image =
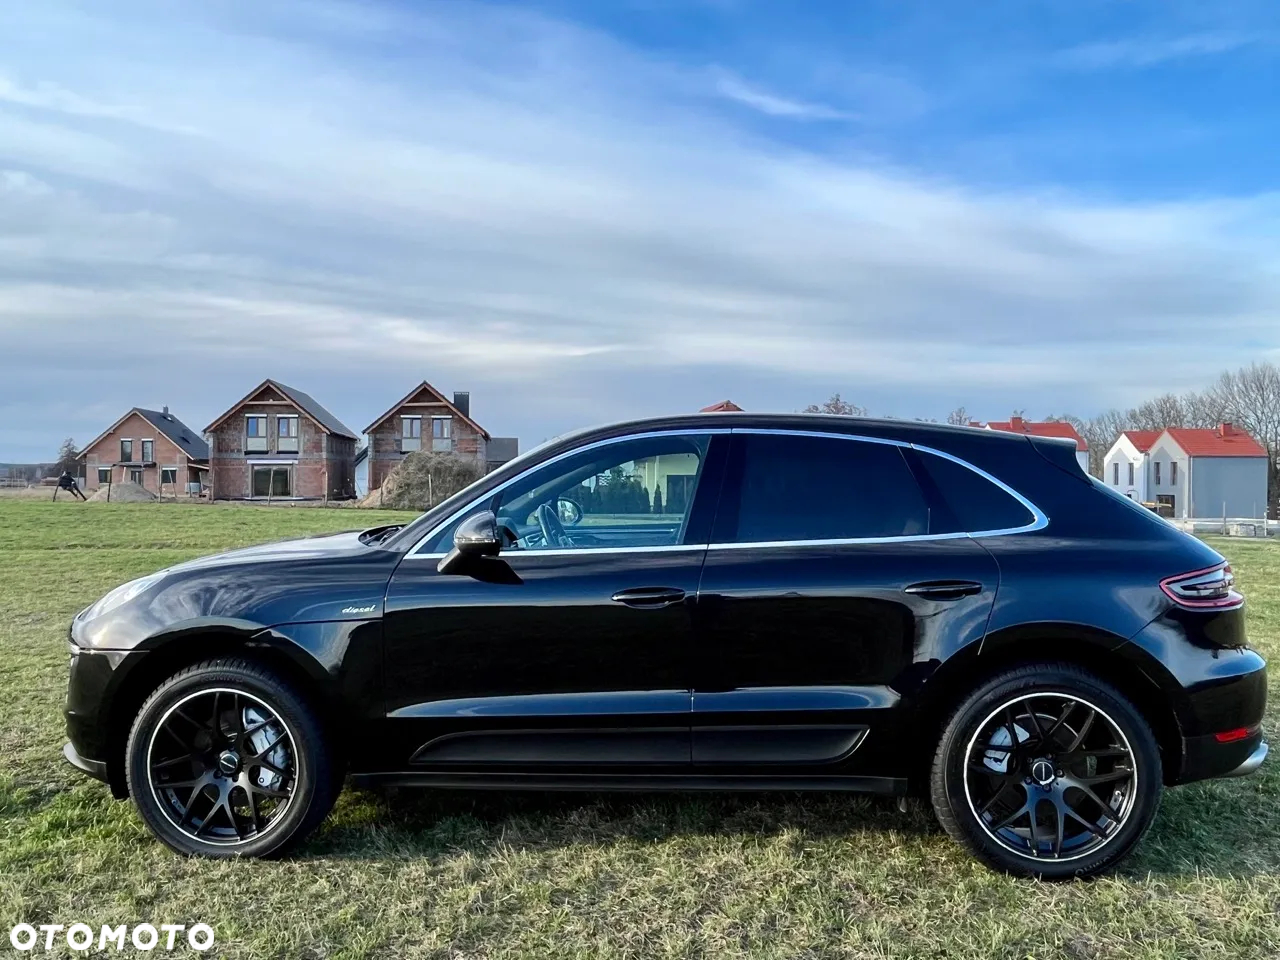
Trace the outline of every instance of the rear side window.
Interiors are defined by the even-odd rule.
[[[943,510],[935,514],[930,532],[936,534],[963,532],[976,532],[1015,529],[1032,524],[1034,515],[1012,495],[968,467],[947,458],[920,451],[918,461],[937,491],[937,495],[950,509],[950,517]]]
[[[738,478],[737,494],[726,497],[717,515],[715,542],[760,542],[871,538],[927,534],[929,517],[926,501],[897,446],[838,438],[764,434],[736,434],[729,475]]]

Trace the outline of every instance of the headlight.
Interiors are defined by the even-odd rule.
[[[83,620],[88,621],[106,614],[135,598],[155,584],[163,578],[163,573],[157,573],[131,581],[112,590],[85,611],[83,615]]]

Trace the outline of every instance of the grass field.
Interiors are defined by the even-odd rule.
[[[216,930],[216,955],[235,957],[639,957],[672,956],[1047,958],[1051,957],[1280,957],[1280,768],[1273,760],[1258,776],[1170,790],[1154,829],[1120,874],[1098,881],[1053,885],[1008,879],[980,868],[942,835],[924,806],[900,814],[891,801],[835,795],[750,796],[403,794],[393,799],[347,790],[323,830],[290,861],[213,863],[180,859],[149,838],[133,809],[66,766],[61,758],[66,626],[75,612],[117,583],[183,559],[238,545],[383,521],[390,513],[0,500],[0,932],[27,923],[208,923]],[[1231,559],[1250,602],[1250,640],[1274,662],[1280,654],[1280,544],[1233,540],[1213,544]],[[1280,732],[1274,705],[1265,726],[1273,744]]]

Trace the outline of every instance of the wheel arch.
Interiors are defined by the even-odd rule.
[[[140,648],[146,651],[113,691],[106,720],[108,728],[107,763],[108,783],[114,796],[122,799],[129,796],[125,773],[125,750],[133,722],[146,699],[166,680],[182,669],[202,661],[230,656],[253,660],[271,669],[313,703],[326,721],[330,715],[332,692],[329,688],[329,675],[311,653],[280,632],[238,622],[221,624],[207,623],[174,629],[148,639]]]
[[[1183,737],[1176,696],[1177,682],[1155,657],[1123,637],[1093,627],[1063,623],[1041,623],[1013,627],[990,634],[982,641],[969,645],[938,666],[923,685],[917,697],[917,735],[935,745],[950,714],[983,680],[1005,669],[1039,661],[1067,662],[1081,667],[1111,685],[1131,701],[1149,723],[1160,750],[1166,785],[1176,782],[1183,763]]]

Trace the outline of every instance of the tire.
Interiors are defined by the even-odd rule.
[[[218,658],[187,667],[166,680],[145,701],[134,721],[125,751],[129,791],[147,827],[162,842],[180,854],[214,857],[279,857],[307,837],[327,816],[343,783],[318,716],[303,696],[263,665],[241,658]]]
[[[1150,727],[1135,707],[1116,689],[1079,667],[1061,662],[1017,666],[990,679],[960,704],[944,727],[931,768],[930,789],[933,808],[944,830],[988,867],[1011,874],[1053,880],[1093,876],[1110,869],[1127,856],[1146,833],[1158,809],[1163,783],[1160,753]]]

